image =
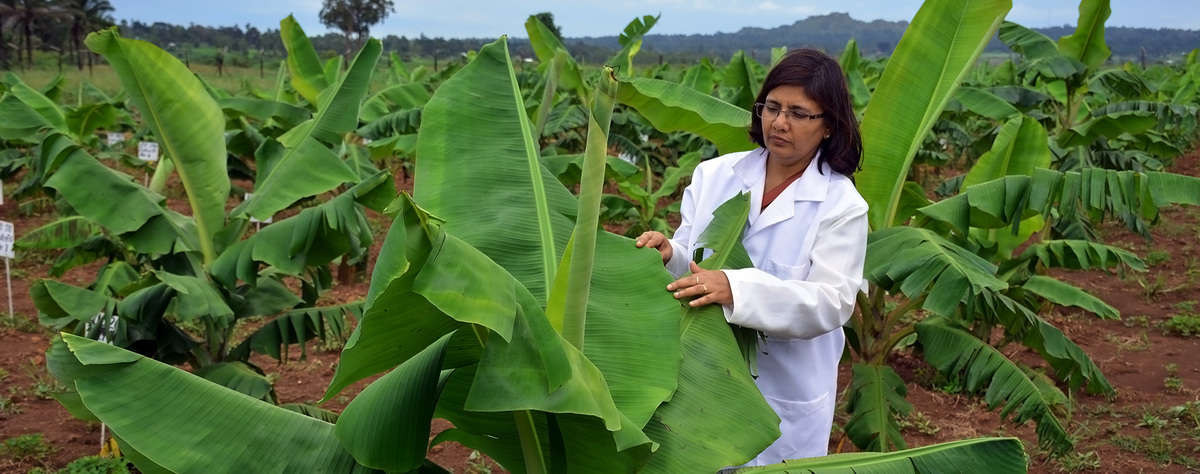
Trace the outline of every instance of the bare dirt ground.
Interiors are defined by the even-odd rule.
[[[910,447],[978,436],[1019,436],[1031,458],[1030,472],[1195,472],[1200,465],[1200,381],[1200,327],[1186,335],[1178,329],[1180,317],[1200,318],[1200,208],[1173,207],[1165,209],[1148,242],[1115,223],[1101,226],[1103,241],[1134,251],[1150,264],[1147,273],[1122,275],[1097,271],[1056,271],[1052,275],[1088,290],[1121,311],[1122,320],[1103,320],[1073,308],[1047,307],[1042,314],[1089,354],[1118,392],[1112,399],[1078,392],[1072,394],[1074,409],[1060,417],[1076,442],[1076,450],[1069,456],[1054,459],[1038,447],[1033,423],[1018,424],[1003,420],[979,398],[934,377],[932,369],[911,353],[899,352],[889,360],[907,382],[908,399],[915,410],[904,422],[904,432]],[[24,473],[35,467],[57,469],[80,457],[98,453],[100,425],[75,420],[48,395],[55,383],[45,370],[43,354],[53,334],[35,324],[36,314],[28,286],[49,274],[49,257],[25,254],[13,262],[13,286],[16,320],[0,323],[0,441],[20,435],[40,433],[51,451],[43,456],[22,458],[0,451],[0,472]],[[335,370],[340,347],[310,343],[305,360],[293,349],[284,363],[258,354],[251,360],[276,379],[279,402],[313,402],[320,399]],[[448,443],[432,448],[429,458],[457,473],[501,472],[498,466],[459,444]],[[19,214],[16,203],[7,201],[0,209],[0,219],[15,221],[17,236],[53,219],[52,211],[29,216]],[[366,283],[335,287],[325,298],[329,302],[351,301],[367,293]],[[1170,171],[1200,177],[1200,152],[1177,158]],[[93,265],[71,270],[61,280],[82,285],[89,283],[97,267]],[[324,406],[337,412],[370,381],[359,382]],[[1037,366],[1037,358],[1016,344],[1003,349],[1011,357]],[[373,214],[377,240],[371,256],[376,255],[388,220]],[[853,450],[836,429],[830,440],[831,452]],[[450,426],[443,420],[433,421],[434,434]],[[839,377],[844,387],[849,378],[848,364]],[[396,184],[399,189],[411,189],[411,179]],[[172,208],[184,206],[172,196]]]

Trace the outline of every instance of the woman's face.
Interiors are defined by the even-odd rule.
[[[763,138],[771,159],[785,166],[790,165],[806,164],[816,151],[822,140],[829,132],[825,119],[798,119],[790,112],[798,112],[809,115],[825,113],[820,105],[809,97],[801,86],[793,85],[782,85],[773,89],[767,94],[761,118],[762,122]],[[782,110],[778,113],[772,113],[767,109]]]

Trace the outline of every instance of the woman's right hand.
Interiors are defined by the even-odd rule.
[[[665,235],[659,232],[653,231],[647,231],[640,235],[635,240],[635,244],[637,248],[648,247],[653,248],[659,251],[662,256],[662,260],[664,265],[671,259],[673,252],[673,247]]]

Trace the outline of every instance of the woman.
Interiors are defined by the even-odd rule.
[[[677,277],[692,272],[666,286],[675,296],[693,306],[720,304],[728,322],[760,331],[757,386],[780,418],[781,437],[748,464],[761,465],[826,454],[835,404],[837,368],[844,344],[842,325],[850,318],[859,290],[865,290],[863,268],[868,227],[867,206],[850,178],[857,168],[863,146],[842,71],[833,59],[813,49],[789,52],[769,73],[756,100],[749,133],[760,148],[710,159],[697,167],[681,203],[682,223],[670,240],[658,232],[645,232],[634,241],[637,246],[658,249],[667,268]],[[742,242],[755,266],[751,269],[707,271],[688,261],[698,238],[711,220],[715,208],[742,191],[751,193],[751,209]]]

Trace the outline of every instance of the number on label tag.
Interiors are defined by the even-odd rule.
[[[138,146],[138,158],[143,161],[150,162],[156,162],[159,158],[159,148],[156,142],[139,141]]]

